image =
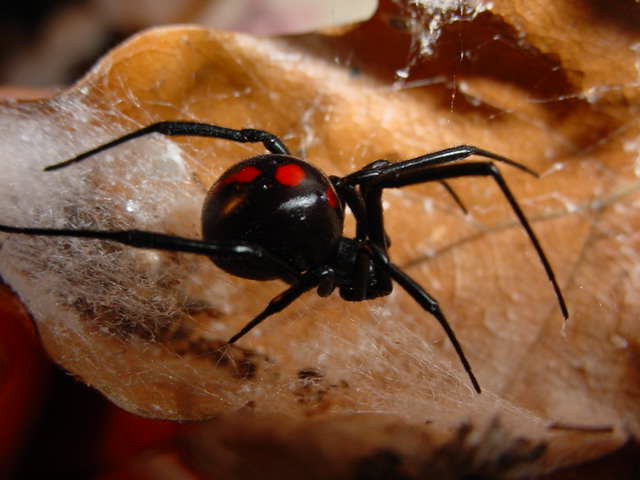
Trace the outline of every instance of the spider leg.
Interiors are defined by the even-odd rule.
[[[267,318],[283,310],[292,303],[304,293],[320,284],[324,277],[333,275],[333,270],[328,267],[323,267],[306,273],[300,278],[298,282],[272,299],[262,312],[261,312],[244,326],[244,327],[230,338],[227,343],[233,344],[255,327]]]
[[[362,256],[367,260],[367,267],[372,262],[371,253],[371,247],[375,247],[378,255],[388,261],[388,238],[384,226],[384,222],[382,202],[382,188],[377,185],[360,184],[360,191],[365,207],[367,231],[368,239],[362,245],[359,252],[358,262]],[[376,289],[380,295],[386,295],[392,292],[392,284],[391,277],[387,269],[377,270],[377,283]]]
[[[241,143],[249,143],[262,142],[266,149],[273,154],[289,154],[288,149],[278,137],[266,131],[251,129],[243,129],[239,130],[203,123],[184,121],[164,121],[155,123],[130,133],[62,162],[45,167],[45,171],[56,170],[78,162],[86,158],[125,142],[151,133],[158,133],[168,136],[198,136],[224,139]]]
[[[540,177],[537,173],[526,166],[525,165],[494,153],[474,146],[464,145],[450,148],[430,153],[407,160],[398,162],[389,163],[373,168],[369,165],[342,178],[341,181],[347,184],[358,184],[383,174],[388,177],[397,173],[401,173],[408,170],[413,172],[438,165],[460,161],[472,155],[482,156],[511,166],[519,169],[535,177]],[[436,179],[441,182],[444,179]]]
[[[45,236],[63,236],[107,240],[139,248],[181,252],[205,255],[212,257],[231,257],[258,258],[262,262],[271,263],[278,272],[280,278],[289,283],[294,284],[300,282],[300,275],[285,261],[274,255],[259,245],[243,243],[215,243],[152,232],[136,230],[98,231],[82,229],[78,230],[45,228],[28,228],[8,226],[0,224],[0,232]]]
[[[389,273],[390,277],[394,280],[425,310],[432,314],[440,324],[453,346],[473,386],[477,393],[481,393],[481,389],[461,346],[457,339],[454,332],[438,304],[419,284],[400,269],[389,261],[386,255],[379,247],[373,245],[371,250],[374,255],[374,260],[379,267],[384,269]]]
[[[468,210],[463,202],[459,196],[451,186],[449,183],[442,179],[439,183],[442,185],[465,215],[468,215]]]
[[[366,212],[366,207],[362,197],[357,190],[356,192],[355,186],[343,183],[341,178],[336,176],[331,176],[330,179],[340,197],[350,208],[356,220],[356,238],[362,240],[366,238],[368,229],[367,227]]]
[[[368,209],[363,198],[362,192],[357,191],[353,185],[342,184],[340,178],[335,176],[330,178],[340,196],[350,208],[356,220],[356,240],[359,244],[358,250],[356,255],[352,283],[348,295],[348,299],[352,301],[361,300],[368,298],[367,291],[369,284],[369,273],[372,262],[370,251],[365,246],[368,242],[369,234]],[[387,274],[379,273],[378,278],[382,287],[380,294],[389,293],[391,290],[391,283]],[[383,244],[386,252],[386,246],[390,243],[382,225],[385,242]],[[389,163],[385,161],[378,161],[370,165],[373,166],[380,162]]]
[[[379,172],[378,176],[361,182],[364,184],[373,183],[380,188],[394,188],[426,182],[468,176],[491,176],[498,185],[526,232],[543,266],[548,278],[551,282],[564,318],[568,319],[568,309],[552,268],[537,237],[520,206],[506,183],[499,170],[492,162],[469,162],[455,165],[446,165],[427,168],[420,167],[415,169],[409,168],[403,171],[395,169],[385,172]]]

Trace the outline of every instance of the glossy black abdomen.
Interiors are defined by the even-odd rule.
[[[255,157],[239,163],[225,172],[211,188],[204,203],[202,214],[202,224],[203,238],[208,241],[237,243],[241,242],[260,246],[289,263],[299,273],[324,263],[335,253],[342,231],[344,214],[343,208],[328,178],[316,168],[305,162],[290,156],[269,154]],[[211,258],[219,267],[236,276],[260,280],[278,278],[278,272],[272,271],[268,263],[256,259],[220,258]]]

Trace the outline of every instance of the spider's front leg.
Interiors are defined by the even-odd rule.
[[[375,181],[374,185],[361,185],[361,189],[367,209],[370,228],[371,242],[370,246],[377,269],[379,278],[387,278],[389,291],[391,291],[391,279],[395,280],[420,306],[436,318],[445,332],[456,352],[476,392],[481,393],[481,389],[468,361],[460,343],[437,302],[415,281],[390,261],[385,243],[385,233],[383,225],[383,211],[381,198],[384,187]]]
[[[493,153],[475,147],[463,145],[400,162],[376,162],[337,181],[343,190],[358,189],[362,196],[362,217],[367,226],[367,233],[371,241],[370,247],[377,270],[395,281],[418,303],[438,320],[454,347],[458,356],[476,391],[480,392],[480,388],[458,340],[436,301],[416,282],[400,269],[389,261],[385,240],[381,195],[384,188],[395,188],[433,181],[442,182],[452,178],[471,176],[491,176],[500,188],[529,237],[537,253],[552,284],[563,314],[567,319],[568,313],[565,302],[556,280],[555,275],[533,230],[515,198],[496,166],[491,162],[476,162],[448,165],[473,155],[483,156],[510,165],[535,176],[535,172],[523,165]]]
[[[495,161],[506,164],[523,171],[535,177],[540,177],[537,173],[523,164],[478,147],[467,145],[461,145],[449,148],[419,156],[411,159],[397,162],[379,161],[368,165],[357,171],[352,173],[340,180],[346,185],[364,184],[390,178],[396,174],[415,173],[436,166],[461,161],[472,155],[489,158]],[[447,177],[431,180],[433,181],[444,182]]]
[[[331,180],[338,193],[351,210],[356,220],[356,238],[352,240],[343,240],[348,243],[341,255],[353,270],[348,285],[343,285],[340,291],[343,298],[350,301],[359,301],[388,295],[392,290],[392,283],[389,274],[384,270],[378,270],[374,268],[370,245],[373,242],[377,244],[386,257],[390,241],[384,229],[382,214],[381,191],[369,198],[371,192],[361,189],[357,189],[352,185],[344,184],[341,178],[333,176]],[[381,159],[364,168],[376,168],[390,163]]]
[[[413,160],[397,163],[376,171],[374,176],[366,176],[367,172],[355,172],[363,176],[350,176],[363,188],[397,188],[422,183],[454,178],[473,176],[488,176],[493,178],[511,207],[528,236],[531,243],[536,251],[556,295],[563,317],[568,319],[568,309],[552,268],[540,243],[527,218],[496,165],[491,162],[471,162],[448,165],[442,164],[461,159],[451,155],[440,158],[440,151]],[[522,170],[529,171],[525,167],[512,161],[508,163],[518,165]],[[488,156],[487,152],[483,151],[483,156]]]
[[[382,196],[384,186],[375,181],[361,182],[358,189],[342,179],[334,177],[332,181],[343,198],[352,210],[356,219],[358,248],[352,290],[354,295],[361,295],[357,299],[372,298],[389,294],[392,290],[392,279],[396,281],[419,305],[437,319],[453,346],[475,390],[481,394],[481,389],[461,346],[447,320],[436,301],[416,282],[389,260],[387,236],[384,227]],[[393,165],[389,161],[380,160],[365,167],[359,172],[377,172],[370,178],[379,179],[378,173]],[[373,263],[375,274],[375,295],[365,289],[373,287],[368,283],[369,267]]]
[[[473,386],[477,393],[481,393],[481,388],[473,372],[470,364],[452,328],[448,322],[437,301],[426,292],[417,282],[404,272],[397,266],[390,262],[386,254],[378,248],[374,246],[372,249],[374,259],[378,268],[383,270],[394,280],[425,310],[435,317],[445,332],[453,346]]]

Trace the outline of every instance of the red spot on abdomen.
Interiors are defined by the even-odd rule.
[[[286,164],[280,166],[276,169],[275,176],[276,181],[283,185],[288,186],[296,186],[304,179],[305,175],[303,168],[296,164]]]
[[[336,208],[338,204],[336,196],[333,190],[333,188],[329,187],[328,187],[325,193],[326,193],[327,201],[331,207]]]
[[[257,168],[253,166],[247,166],[230,175],[224,179],[223,183],[226,184],[237,182],[243,183],[247,183],[252,181],[261,174],[261,171]]]

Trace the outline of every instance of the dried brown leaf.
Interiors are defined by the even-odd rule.
[[[140,228],[198,237],[199,209],[206,189],[226,167],[263,149],[207,139],[151,138],[130,143],[58,173],[40,173],[41,167],[60,161],[133,129],[159,120],[192,119],[238,128],[260,128],[279,134],[297,155],[303,156],[330,174],[343,175],[378,158],[403,159],[461,143],[477,145],[525,163],[544,175],[539,181],[505,166],[504,174],[537,231],[569,303],[571,318],[565,325],[549,283],[532,248],[495,185],[483,178],[452,181],[472,213],[465,218],[437,184],[388,192],[386,216],[394,260],[438,298],[468,355],[485,393],[474,395],[451,347],[437,323],[399,290],[386,299],[356,304],[309,295],[241,340],[231,362],[219,355],[218,347],[284,287],[279,282],[261,283],[232,278],[216,270],[206,258],[132,250],[90,241],[5,238],[0,255],[0,271],[34,314],[45,347],[57,362],[128,410],[147,416],[197,420],[250,405],[255,415],[280,415],[313,429],[315,418],[338,423],[340,418],[368,412],[380,421],[371,429],[368,414],[359,432],[373,432],[390,419],[401,425],[420,425],[432,438],[446,436],[466,420],[481,429],[497,418],[509,435],[549,443],[549,452],[528,471],[540,472],[602,455],[638,433],[639,359],[638,178],[638,32],[630,22],[640,7],[623,2],[602,12],[595,2],[554,2],[494,1],[491,7],[440,12],[383,3],[376,17],[343,33],[267,39],[184,26],[149,30],[112,51],[77,85],[49,100],[2,103],[3,222],[18,225],[93,225],[102,228]],[[554,423],[570,428],[548,429]]]

